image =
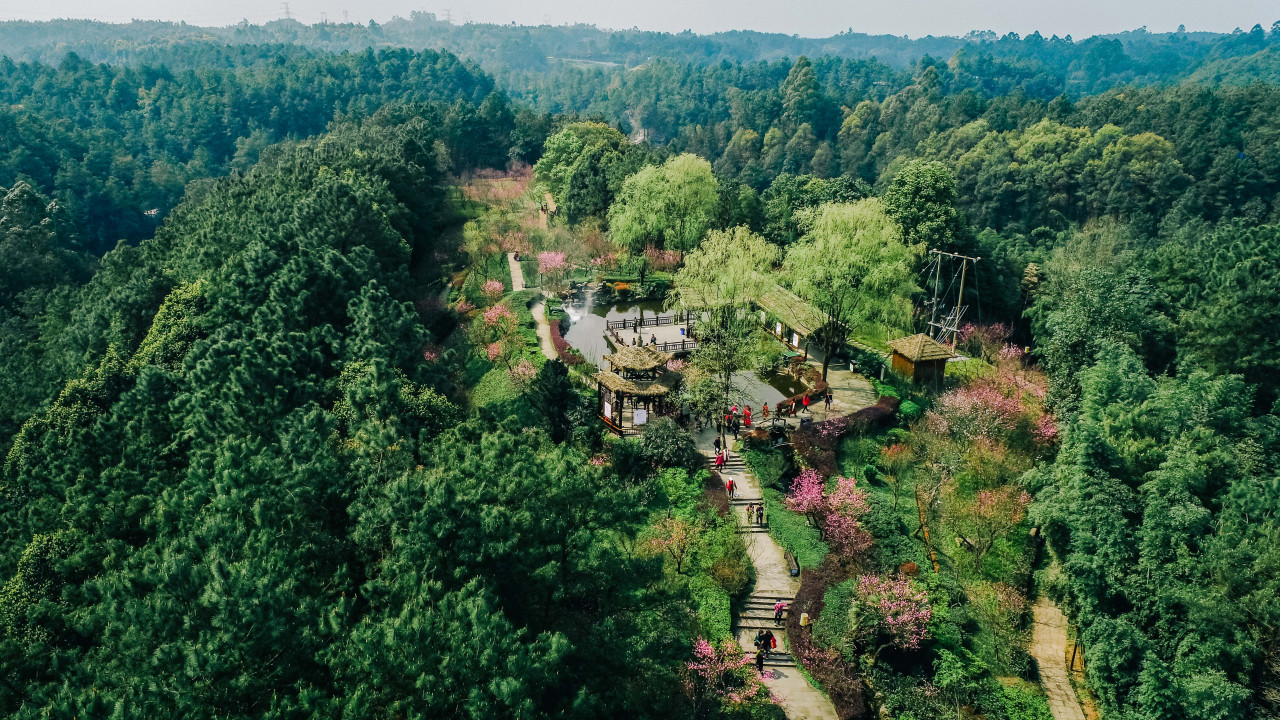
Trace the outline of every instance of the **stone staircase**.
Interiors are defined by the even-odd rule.
[[[775,625],[773,606],[777,601],[782,600],[788,604],[788,610],[784,610],[782,623],[785,623],[793,598],[756,593],[747,598],[744,608],[735,621],[734,634],[749,659],[754,660],[754,638],[760,630],[771,630],[779,642],[779,647],[769,652],[765,660],[765,665],[769,667],[790,667],[796,664],[792,654],[784,647],[785,629],[782,624]]]

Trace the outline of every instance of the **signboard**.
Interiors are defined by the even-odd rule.
[[[782,329],[782,325],[779,321],[776,324],[775,334],[779,337],[783,337]]]
[[[797,347],[801,346],[800,345],[800,339],[797,333],[793,332],[792,335],[792,339],[791,344]]]
[[[612,419],[612,410],[610,401],[605,401],[603,407],[603,415],[607,418]]]
[[[634,411],[633,424],[635,426],[644,425],[647,421],[648,410],[644,409],[637,409]]]

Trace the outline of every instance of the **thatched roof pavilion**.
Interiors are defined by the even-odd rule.
[[[667,363],[674,357],[672,353],[664,352],[646,344],[636,346],[622,346],[613,355],[604,355],[603,359],[609,364],[612,373],[619,373],[625,376],[655,377],[663,372]]]

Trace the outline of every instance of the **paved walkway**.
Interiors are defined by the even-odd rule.
[[[737,453],[730,453],[730,458],[721,472],[722,477],[732,477],[737,487],[736,497],[731,500],[731,505],[739,520],[749,554],[757,573],[756,584],[744,610],[734,623],[734,633],[749,658],[754,658],[754,636],[759,629],[766,628],[772,630],[779,641],[779,649],[771,654],[765,665],[765,681],[772,693],[778,697],[787,717],[793,720],[838,720],[835,708],[825,695],[810,685],[800,673],[792,656],[784,647],[786,640],[785,631],[774,624],[772,606],[779,600],[791,603],[799,587],[798,579],[791,576],[782,549],[768,533],[767,527],[747,523],[746,505],[763,502],[760,485]],[[714,433],[702,433],[698,438],[699,448],[712,464]]]
[[[516,258],[516,253],[508,253],[507,257],[509,264],[512,283],[512,292],[519,291],[526,289],[521,265]]]
[[[545,300],[540,298],[530,308],[536,323],[536,331],[542,353],[548,359],[557,359],[558,355],[551,338],[549,323],[546,318],[545,307]]]
[[[1034,621],[1030,652],[1037,662],[1042,687],[1046,694],[1054,720],[1085,720],[1085,716],[1072,686],[1067,667],[1067,621],[1064,615],[1052,602],[1042,595],[1033,606]]]
[[[850,371],[847,364],[838,370],[834,364],[828,370],[827,380],[833,399],[831,410],[827,411],[821,402],[811,406],[811,410],[819,420],[825,420],[829,417],[846,416],[875,404],[879,398],[870,381],[862,374]],[[821,370],[821,362],[810,360],[810,364]]]

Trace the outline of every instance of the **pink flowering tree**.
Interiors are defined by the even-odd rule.
[[[863,647],[873,661],[883,649],[890,646],[905,650],[918,649],[923,641],[929,638],[932,609],[925,591],[919,588],[909,579],[900,575],[889,577],[867,574],[859,578],[851,615],[850,638]]]
[[[826,480],[814,469],[805,469],[793,482],[791,490],[785,498],[784,503],[788,509],[806,516],[810,524],[818,529],[821,537],[843,555],[857,557],[871,547],[872,537],[860,526],[859,519],[870,510],[866,493],[856,487],[856,478],[837,477],[835,489],[829,494],[825,494]]]
[[[434,363],[440,360],[443,351],[441,347],[437,345],[428,345],[423,349],[422,356],[424,361],[428,363]]]
[[[453,309],[459,316],[460,320],[466,320],[469,313],[475,310],[475,305],[465,299],[460,299],[453,305]]]
[[[857,479],[848,477],[837,477],[835,488],[827,498],[828,510],[823,525],[823,535],[835,550],[846,556],[857,557],[866,552],[872,546],[872,536],[860,525],[860,520],[870,509],[866,492],[856,487]]]
[[[829,508],[824,492],[825,480],[816,470],[810,468],[802,471],[793,481],[790,491],[783,501],[788,509],[806,516],[810,524],[816,527],[821,527],[821,522],[827,513]]]
[[[480,322],[472,324],[471,331],[473,339],[477,346],[482,348],[490,361],[496,364],[501,363],[511,370],[514,358],[518,356],[523,344],[518,334],[518,318],[510,308],[502,304],[497,304],[486,309],[480,318]]]
[[[501,280],[491,279],[482,284],[482,291],[488,301],[492,303],[501,298],[505,291],[505,286]]]
[[[1026,410],[1020,393],[1007,391],[991,381],[982,380],[947,392],[938,398],[934,408],[926,416],[926,427],[937,435],[950,435],[960,440],[1000,439],[1016,428],[1025,415]]]
[[[948,522],[961,544],[970,552],[975,569],[980,567],[982,559],[996,544],[1025,519],[1026,511],[1032,500],[1031,496],[1020,488],[1012,485],[979,491],[971,497],[952,496],[949,500],[946,516]]]
[[[513,383],[522,391],[528,388],[537,375],[538,371],[527,358],[522,358],[514,366],[509,369],[509,374]]]
[[[644,253],[648,266],[654,270],[668,272],[674,270],[680,263],[682,259],[682,253],[677,250],[660,249],[652,246],[645,248]]]
[[[539,272],[543,277],[549,287],[558,287],[564,274],[569,268],[565,253],[554,251],[544,251],[537,254]]]
[[[745,654],[738,642],[732,639],[725,639],[717,646],[700,637],[693,646],[693,659],[686,663],[681,679],[682,689],[694,707],[694,716],[701,717],[719,710],[732,712],[753,704],[771,702],[770,694],[761,677],[750,666],[751,661]]]

